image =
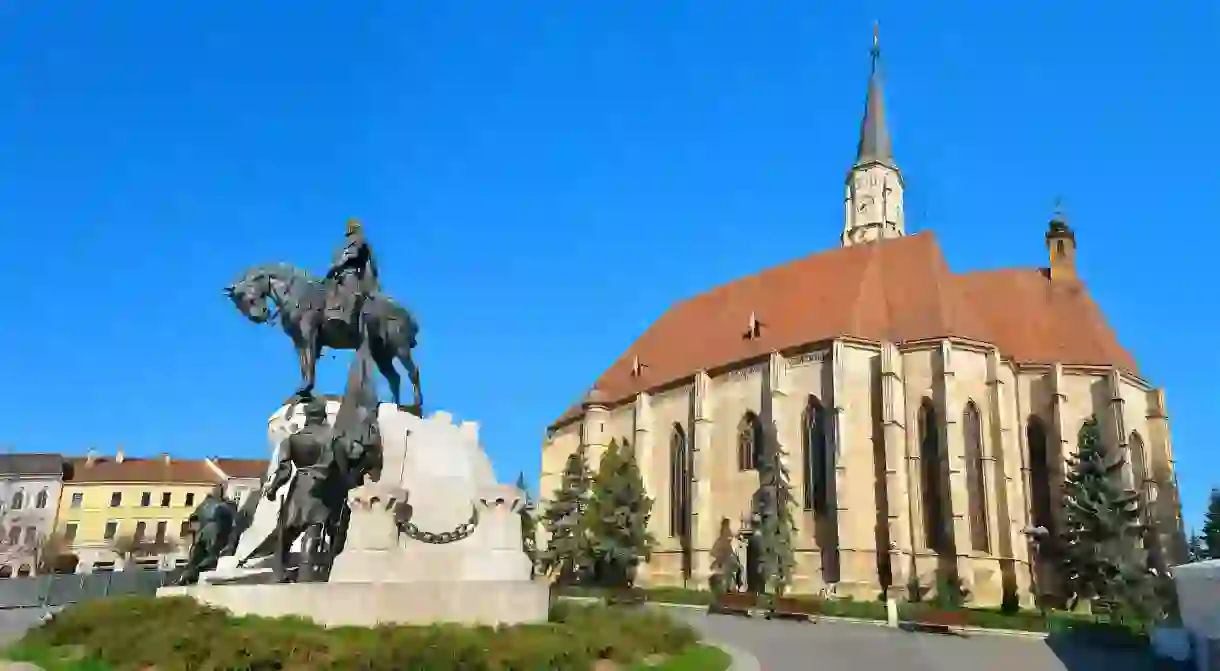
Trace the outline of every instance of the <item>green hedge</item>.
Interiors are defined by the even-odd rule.
[[[11,653],[18,656],[55,657],[49,651],[70,650],[77,656],[116,671],[156,668],[163,671],[195,669],[298,670],[307,671],[363,669],[370,671],[401,671],[409,669],[491,671],[550,669],[588,669],[599,659],[612,659],[628,667],[648,659],[669,658],[676,660],[696,647],[698,636],[693,629],[659,612],[557,603],[549,623],[496,628],[441,625],[427,627],[325,628],[299,618],[234,617],[223,611],[203,606],[188,598],[131,598],[101,600],[69,607],[48,624],[30,632]]]

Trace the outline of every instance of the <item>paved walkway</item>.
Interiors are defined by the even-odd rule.
[[[1158,671],[1167,668],[1142,655],[1130,652],[1089,647],[1065,649],[1053,642],[1021,637],[980,634],[963,637],[907,632],[874,625],[824,621],[814,624],[706,614],[697,610],[671,607],[672,613],[696,626],[711,640],[724,642],[752,653],[766,671],[833,671],[857,669],[889,669],[893,671],[1113,671]]]

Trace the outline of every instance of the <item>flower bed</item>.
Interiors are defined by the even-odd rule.
[[[290,668],[295,670],[352,669],[399,671],[404,669],[475,670],[589,669],[600,660],[612,660],[621,668],[696,669],[722,670],[726,667],[670,666],[690,657],[713,654],[700,650],[696,631],[662,613],[627,609],[556,604],[550,623],[499,628],[440,625],[427,627],[325,628],[299,618],[234,617],[225,612],[200,605],[188,598],[114,598],[68,607],[50,623],[30,632],[9,654],[38,662],[50,671],[73,669],[233,669],[264,670]]]

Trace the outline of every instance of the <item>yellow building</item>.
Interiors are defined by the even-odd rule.
[[[138,547],[131,558],[142,564],[158,564],[164,567],[183,562],[190,543],[183,540],[188,530],[188,517],[212,488],[227,481],[224,473],[206,460],[183,460],[164,455],[154,458],[126,458],[120,449],[114,457],[89,456],[71,459],[71,466],[63,484],[55,528],[71,552],[79,558],[80,570],[109,570],[122,563],[122,555]]]

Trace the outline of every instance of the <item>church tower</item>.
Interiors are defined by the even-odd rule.
[[[903,183],[901,175],[893,159],[891,141],[885,120],[885,108],[879,64],[880,54],[877,28],[875,25],[871,59],[871,68],[856,160],[847,177],[845,193],[845,222],[841,240],[844,247],[904,235]]]

